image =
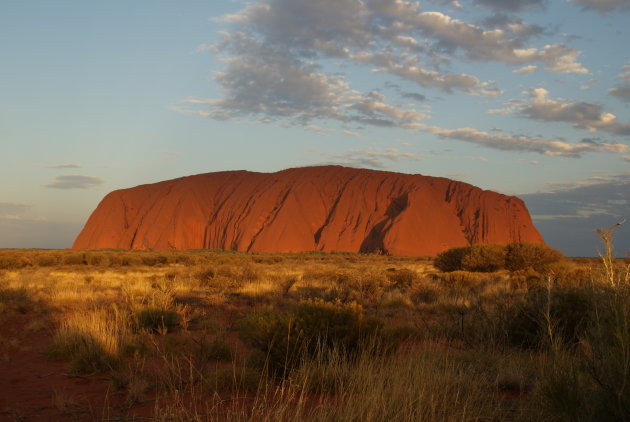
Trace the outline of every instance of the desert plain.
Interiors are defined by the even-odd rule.
[[[506,246],[489,245],[449,250],[433,258],[343,253],[243,253],[214,250],[175,251],[71,250],[0,250],[0,421],[70,420],[83,421],[294,421],[444,421],[627,420],[629,410],[630,339],[628,261],[611,257],[567,259],[542,244],[514,244]]]

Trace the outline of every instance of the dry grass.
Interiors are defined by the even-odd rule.
[[[75,251],[0,251],[0,321],[37,316],[33,332],[52,323],[53,333],[45,355],[68,363],[68,372],[108,377],[110,390],[124,397],[123,413],[131,418],[134,408],[152,400],[154,420],[315,421],[357,420],[364,421],[441,421],[540,420],[546,399],[539,386],[555,385],[545,375],[555,351],[543,348],[525,351],[511,342],[509,332],[520,309],[539,311],[527,299],[544,284],[545,276],[532,271],[477,273],[462,271],[442,274],[426,259],[348,254],[246,254],[212,251],[171,252]],[[381,339],[403,347],[384,355],[363,348],[358,357],[345,354],[335,345],[312,354],[278,378],[269,369],[269,350],[257,349],[240,340],[241,321],[255,313],[286,313],[305,302],[363,309],[364,317],[379,321]],[[610,278],[609,273],[601,277],[597,261],[572,262],[556,268],[554,289],[586,289]],[[20,344],[12,334],[0,333],[0,359],[7,361]],[[61,414],[74,406],[61,389],[53,403]],[[102,414],[120,414],[120,408],[111,408]],[[575,349],[568,352],[572,359],[582,359]]]

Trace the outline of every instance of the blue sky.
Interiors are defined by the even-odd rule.
[[[381,0],[136,1],[107,2],[23,0],[0,3],[0,247],[68,248],[92,210],[108,191],[193,174],[225,170],[275,171],[290,167],[329,163],[446,177],[523,198],[547,242],[570,255],[596,255],[597,239],[593,231],[630,216],[630,92],[630,0],[435,0],[431,1]],[[630,247],[630,222],[617,231],[617,251],[623,255]]]

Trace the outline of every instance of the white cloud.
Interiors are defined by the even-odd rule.
[[[86,189],[97,186],[101,185],[105,182],[98,177],[81,175],[59,175],[50,183],[43,187],[58,189]]]
[[[227,69],[216,76],[216,80],[221,84],[224,90],[224,98],[208,99],[200,99],[190,98],[183,101],[190,107],[176,107],[175,111],[220,119],[227,119],[251,116],[258,116],[268,121],[282,121],[308,126],[313,120],[331,120],[347,123],[352,123],[380,126],[399,126],[419,121],[428,117],[426,113],[410,108],[396,107],[387,103],[384,96],[377,91],[363,94],[351,89],[342,76],[321,72],[315,64],[303,62],[288,54],[271,48],[257,40],[242,33],[237,33],[226,37],[224,43],[239,54],[229,58]],[[205,107],[199,111],[198,106]]]
[[[588,152],[595,152],[622,153],[628,151],[629,147],[623,144],[584,142],[577,144],[571,144],[560,140],[556,140],[539,137],[520,136],[497,133],[492,134],[472,128],[449,129],[421,124],[414,124],[413,129],[434,134],[445,139],[452,139],[471,143],[499,150],[508,151],[535,152],[549,156],[564,157],[579,157]]]
[[[400,77],[406,80],[414,82],[426,88],[437,88],[445,92],[450,93],[457,90],[477,96],[494,97],[502,93],[492,82],[483,82],[474,76],[462,73],[444,73],[433,70],[428,70],[421,65],[420,59],[416,56],[409,56],[404,58],[392,56],[391,54],[360,52],[350,57],[351,60],[376,66],[372,71],[376,73],[389,73]]]
[[[355,137],[361,137],[361,135],[359,133],[351,131],[351,130],[344,129],[342,133],[348,136]]]
[[[55,169],[77,169],[82,168],[82,166],[76,163],[68,162],[70,163],[65,163],[57,165],[48,166],[48,168]]]
[[[484,157],[480,156],[468,156],[465,158],[471,159],[469,160],[484,162],[488,162],[488,159]]]
[[[387,169],[392,167],[392,164],[405,161],[421,161],[423,157],[414,153],[401,151],[396,148],[385,148],[363,147],[364,148],[354,149],[342,154],[335,154],[313,151],[309,153],[325,157],[325,160],[316,164],[327,165],[333,164],[355,167],[366,167],[380,169]]]
[[[574,182],[550,183],[548,192],[519,195],[525,202],[539,230],[545,234],[545,240],[554,247],[559,247],[570,256],[596,256],[598,241],[595,230],[602,227],[608,227],[630,216],[630,207],[627,200],[630,196],[630,173],[610,174],[600,180],[579,180]],[[617,234],[616,245],[617,250],[624,254],[630,247],[630,237],[626,235],[628,227],[622,227]]]
[[[619,98],[623,101],[627,101],[630,102],[630,62],[622,67],[622,72],[618,76],[619,80],[620,79],[627,84],[617,86],[609,90],[609,94]]]
[[[537,71],[538,70],[538,66],[532,65],[526,65],[528,66],[524,66],[518,69],[513,70],[513,73],[522,74],[531,74]]]
[[[0,202],[0,218],[11,219],[19,219],[24,214],[28,212],[32,207],[29,205],[18,203]]]
[[[614,96],[624,101],[629,102],[630,102],[630,85],[621,85],[610,89],[609,93]]]
[[[617,11],[621,11],[630,9],[630,0],[568,0],[571,2],[581,5],[584,9],[589,10],[595,10],[602,13],[609,12]]]
[[[541,87],[527,91],[530,97],[530,101],[519,109],[519,113],[526,117],[534,120],[550,122],[554,121],[571,123],[574,127],[591,131],[595,131],[602,130],[617,135],[630,136],[630,123],[620,123],[614,114],[603,111],[603,107],[599,104],[590,103],[582,101],[570,101],[562,99],[552,99],[548,98],[549,92]]]
[[[217,119],[252,119],[267,123],[272,122],[284,126],[301,125],[306,128],[322,121],[340,122],[349,136],[356,133],[355,128],[367,126],[393,127],[430,133],[442,138],[469,142],[498,150],[534,152],[551,156],[577,157],[589,152],[621,153],[628,146],[612,143],[582,142],[575,145],[561,140],[532,136],[489,133],[473,128],[452,129],[426,124],[430,112],[389,102],[380,91],[362,92],[352,87],[343,74],[328,72],[326,66],[334,59],[336,70],[358,65],[364,66],[376,73],[393,75],[428,89],[437,89],[448,93],[457,91],[477,96],[496,97],[502,93],[495,82],[482,80],[471,74],[445,71],[454,59],[473,61],[497,61],[520,67],[514,72],[524,74],[543,68],[551,72],[584,74],[589,72],[577,59],[581,51],[557,43],[538,47],[528,46],[528,40],[543,33],[544,28],[524,23],[514,16],[496,14],[487,27],[457,19],[440,12],[421,10],[419,2],[403,0],[259,0],[236,13],[219,18],[229,29],[212,49],[223,55],[226,66],[214,78],[223,90],[222,97],[209,99],[189,98],[175,111]],[[518,111],[528,117],[538,119],[563,119],[576,125],[625,134],[626,126],[618,123],[613,115],[600,112],[594,119],[577,121],[567,113],[557,111],[549,116],[537,115],[538,107],[557,108],[569,107],[571,113],[588,103],[581,103],[579,108],[543,96],[531,99],[530,104],[507,102],[507,108],[488,110],[489,114],[506,114]],[[506,2],[483,0],[485,6],[509,12],[543,4],[536,0],[514,0]],[[423,94],[405,93],[394,83],[390,87],[402,97],[422,101],[426,98]]]
[[[544,4],[544,0],[475,0],[475,3],[479,4],[486,7],[497,10],[511,12],[515,12],[523,10],[532,7],[542,7]]]
[[[421,11],[419,2],[402,0],[262,0],[244,7],[241,11],[215,19],[232,27],[231,32],[224,33],[224,41],[215,46],[214,50],[228,54],[228,71],[218,74],[217,81],[223,86],[228,83],[225,79],[236,70],[243,70],[233,61],[264,62],[269,65],[274,60],[302,68],[309,65],[315,66],[320,59],[331,58],[372,66],[376,72],[387,72],[428,88],[434,88],[449,92],[460,90],[473,95],[495,96],[501,93],[492,81],[482,81],[473,75],[446,72],[437,68],[457,57],[469,60],[487,61],[494,60],[522,66],[523,71],[530,71],[536,62],[544,65],[547,70],[559,73],[586,73],[587,71],[577,60],[580,51],[559,44],[547,45],[541,49],[524,46],[529,37],[540,34],[542,28],[525,24],[513,18],[503,18],[494,25],[504,25],[499,29],[485,30],[481,27],[434,11]],[[502,1],[484,0],[485,5],[512,11],[541,3],[537,0]],[[252,48],[252,40],[258,43],[259,47]],[[325,75],[328,80],[340,76]]]

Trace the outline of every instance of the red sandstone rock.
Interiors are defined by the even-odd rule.
[[[386,253],[395,255],[418,256],[434,255],[448,248],[480,243],[543,242],[522,200],[449,179],[334,166],[289,169],[275,173],[259,173],[236,171],[201,174],[112,192],[105,197],[93,213],[73,245],[74,249],[120,248],[129,249],[224,249],[253,252],[341,251]]]

